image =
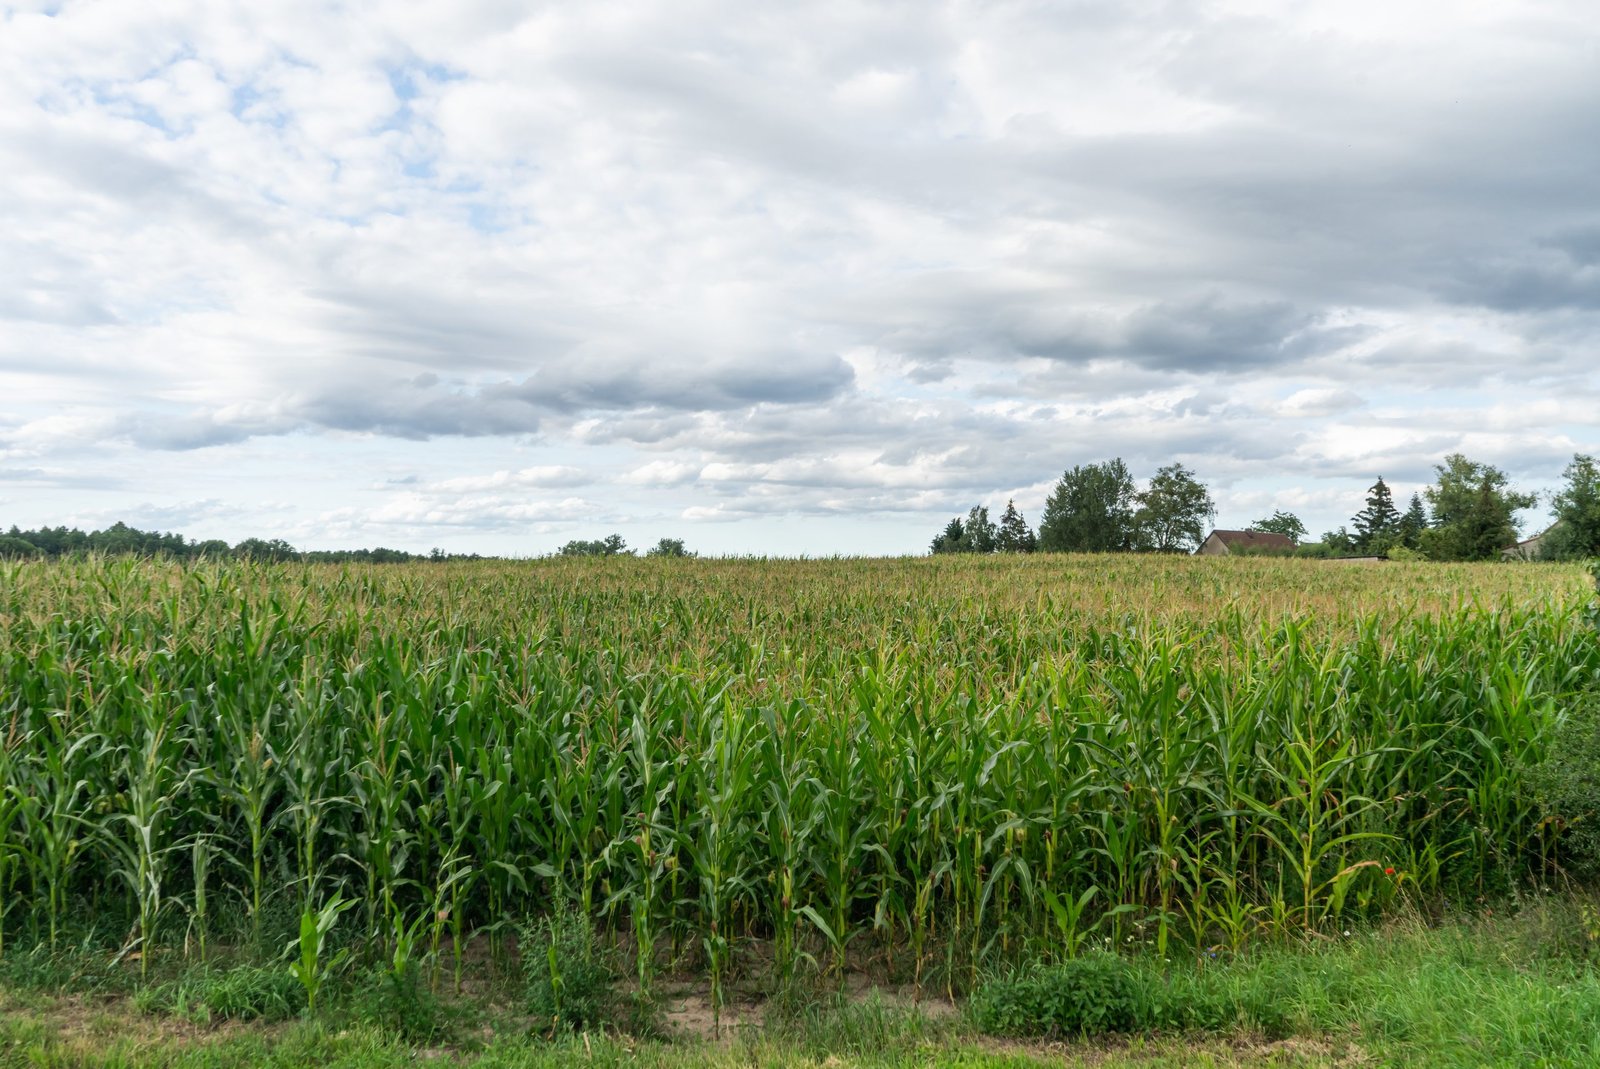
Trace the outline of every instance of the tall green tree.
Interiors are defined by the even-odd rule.
[[[930,549],[933,554],[960,553],[973,553],[986,554],[994,552],[999,548],[999,529],[989,517],[987,506],[978,505],[971,508],[965,518],[953,518],[939,535],[933,539]]]
[[[1137,547],[1149,551],[1171,553],[1192,551],[1204,537],[1205,526],[1215,511],[1215,505],[1206,487],[1195,478],[1194,473],[1180,463],[1159,468],[1146,490],[1136,495],[1137,509],[1134,518]]]
[[[1541,541],[1541,555],[1548,559],[1577,559],[1600,556],[1600,467],[1593,456],[1578,453],[1563,472],[1564,486],[1551,498],[1556,521]]]
[[[1433,560],[1491,560],[1517,541],[1518,531],[1515,513],[1535,505],[1536,495],[1511,489],[1506,474],[1493,466],[1472,461],[1459,453],[1446,457],[1444,463],[1436,466],[1437,482],[1423,491],[1433,516],[1433,525],[1422,534],[1421,549]]]
[[[961,552],[965,551],[963,543],[964,529],[963,522],[959,516],[950,520],[945,527],[932,541],[929,549],[934,555]]]
[[[32,543],[20,537],[9,535],[0,535],[0,558],[31,558],[43,555],[42,551]]]
[[[1400,518],[1397,532],[1400,545],[1409,550],[1419,550],[1423,533],[1429,525],[1428,517],[1420,494],[1413,492],[1407,510]]]
[[[298,558],[299,554],[295,547],[281,539],[266,540],[252,537],[246,539],[235,545],[232,552],[236,557],[253,559],[260,561],[285,561]]]
[[[1342,526],[1336,529],[1325,532],[1320,539],[1320,543],[1324,548],[1328,556],[1337,557],[1353,555],[1355,551],[1354,540],[1346,528]]]
[[[990,520],[988,507],[979,505],[971,508],[963,525],[962,540],[968,552],[986,554],[994,552],[997,548],[998,532],[995,524]]]
[[[613,533],[600,540],[572,540],[560,547],[559,554],[565,556],[607,556],[630,555],[634,552],[628,548],[624,539],[620,534]]]
[[[1399,541],[1399,530],[1402,518],[1393,501],[1392,492],[1380,475],[1374,485],[1368,488],[1365,507],[1352,518],[1356,547],[1362,552],[1380,554],[1385,552]]]
[[[1119,457],[1100,463],[1074,467],[1064,473],[1047,499],[1038,534],[1038,549],[1055,552],[1110,552],[1134,549],[1136,496],[1134,481],[1125,464]]]
[[[997,537],[997,551],[1009,553],[1032,553],[1037,547],[1037,539],[1022,513],[1016,509],[1013,499],[1008,501],[1000,522]]]
[[[664,537],[659,539],[657,544],[646,552],[646,557],[692,557],[697,555],[686,549],[684,540]]]
[[[1251,526],[1253,530],[1284,535],[1297,543],[1303,542],[1308,532],[1302,521],[1293,513],[1275,510],[1272,516],[1255,521]]]

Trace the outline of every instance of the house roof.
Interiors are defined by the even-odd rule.
[[[1292,539],[1282,534],[1252,530],[1225,530],[1217,529],[1211,533],[1230,549],[1272,549],[1293,550],[1296,544]]]
[[[1505,548],[1514,549],[1526,547],[1536,544],[1544,537],[1561,525],[1563,521],[1558,519],[1541,531],[1517,542],[1513,545]]]

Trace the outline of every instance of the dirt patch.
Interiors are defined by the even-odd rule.
[[[1169,1063],[1178,1058],[1179,1064],[1195,1062],[1203,1055],[1221,1069],[1247,1069],[1309,1067],[1320,1069],[1355,1069],[1372,1064],[1364,1052],[1353,1044],[1340,1044],[1317,1038],[1297,1037],[1275,1040],[1243,1036],[1229,1039],[1187,1039],[1180,1037],[1136,1037],[1124,1040],[1069,1041],[978,1039],[974,1043],[984,1050],[1000,1054],[1026,1055],[1053,1060],[1074,1066],[1093,1067],[1115,1061],[1118,1065],[1142,1058]]]
[[[709,984],[694,982],[663,985],[660,989],[663,1022],[671,1034],[688,1039],[722,1041],[761,1030],[765,1026],[769,1001],[754,992],[733,991],[717,1016],[712,1013]],[[849,974],[841,991],[849,1004],[864,1004],[875,1000],[891,1010],[919,1013],[931,1021],[949,1021],[960,1013],[959,1007],[946,998],[919,994],[912,985],[880,987],[864,974]],[[829,996],[831,990],[818,990],[819,997]]]
[[[732,1001],[713,1013],[709,990],[694,991],[663,997],[662,1015],[665,1026],[672,1035],[707,1041],[730,1041],[737,1036],[761,1026],[762,1016],[760,1004]]]

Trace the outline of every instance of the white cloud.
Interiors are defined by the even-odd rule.
[[[441,480],[422,487],[422,492],[432,494],[456,494],[520,488],[544,488],[582,486],[592,481],[588,473],[578,468],[560,465],[542,465],[511,471],[503,470],[484,476],[464,476]]]
[[[1295,418],[1315,418],[1335,415],[1362,407],[1366,402],[1353,391],[1337,387],[1320,387],[1297,390],[1283,401],[1282,410],[1285,415]]]
[[[1600,168],[1592,14],[1587,4],[1474,0],[1441,19],[1414,6],[1341,0],[1019,5],[826,3],[732,8],[722,3],[327,5],[73,0],[0,9],[0,483],[18,523],[169,509],[215,531],[324,539],[441,535],[505,550],[585,524],[639,524],[718,518],[720,548],[919,550],[942,513],[1012,494],[1033,514],[1062,468],[1120,453],[1142,472],[1178,457],[1215,482],[1228,509],[1298,503],[1312,527],[1338,522],[1374,475],[1419,480],[1456,448],[1542,486],[1558,476],[1562,451],[1595,451],[1593,339],[1600,330],[1593,176]]]
[[[617,481],[623,484],[638,486],[673,487],[694,482],[702,473],[702,464],[691,461],[654,460],[641,465],[618,476]]]

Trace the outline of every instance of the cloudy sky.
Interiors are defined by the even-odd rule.
[[[373,545],[529,554],[617,530],[637,545],[672,535],[705,552],[919,552],[950,514],[1014,497],[1032,521],[1063,468],[1120,454],[1138,475],[1180,460],[1210,483],[1225,527],[1288,508],[1316,532],[1347,521],[1378,474],[1405,496],[1452,450],[1503,467],[1523,489],[1552,489],[1573,452],[1600,452],[1600,14],[1592,0],[1170,0],[915,2],[322,3],[177,0],[0,3],[0,526],[125,521],[205,537],[281,536],[304,548]]]

